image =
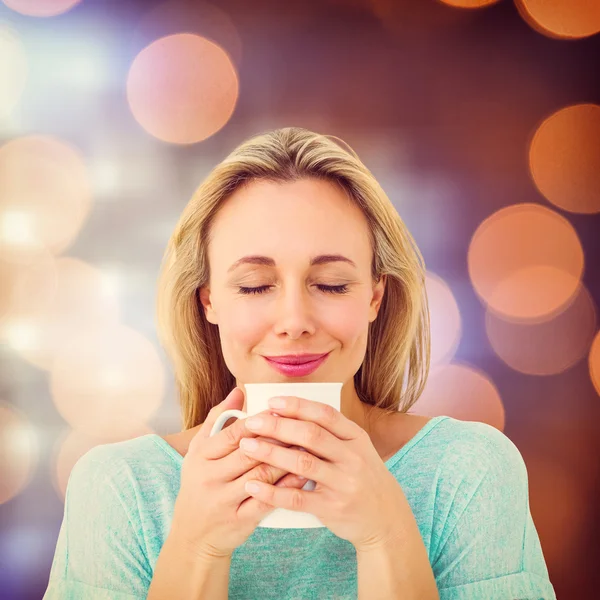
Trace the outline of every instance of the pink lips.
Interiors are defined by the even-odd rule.
[[[267,357],[264,357],[267,362],[275,369],[282,374],[289,376],[303,376],[308,375],[316,371],[321,364],[326,360],[330,353],[328,353],[315,360],[313,360],[299,364],[293,364],[278,362]]]

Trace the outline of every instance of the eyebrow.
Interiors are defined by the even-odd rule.
[[[272,267],[276,266],[275,260],[270,257],[259,255],[249,255],[241,258],[232,264],[228,269],[228,273],[232,271],[243,264],[252,264]],[[342,255],[336,254],[324,254],[310,258],[310,266],[322,265],[333,262],[345,262],[357,268],[356,264],[350,259]]]

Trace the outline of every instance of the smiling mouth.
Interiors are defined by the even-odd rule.
[[[268,363],[272,367],[280,373],[287,376],[297,377],[311,374],[319,368],[327,359],[330,353],[327,353],[319,358],[299,364],[294,364],[278,362],[267,357],[263,357]]]
[[[289,364],[291,365],[304,364],[318,360],[330,353],[326,353],[316,354],[277,356],[264,356],[269,360],[281,364]]]

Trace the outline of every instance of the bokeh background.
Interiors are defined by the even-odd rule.
[[[168,434],[182,429],[172,373],[157,338],[154,319],[156,280],[165,246],[181,211],[208,171],[247,136],[291,124],[338,136],[352,146],[381,183],[417,241],[427,264],[432,333],[432,367],[426,390],[411,412],[487,422],[503,431],[520,449],[529,473],[531,510],[558,599],[595,598],[600,585],[598,541],[600,537],[600,339],[598,323],[600,240],[600,0],[225,0],[221,1],[89,0],[2,0],[0,8],[0,596],[5,600],[43,597],[63,513],[65,485],[74,462],[91,447],[150,433]]]

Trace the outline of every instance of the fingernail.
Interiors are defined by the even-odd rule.
[[[263,424],[263,419],[259,417],[253,417],[246,419],[246,427],[249,429],[253,430],[260,429],[260,428]]]
[[[247,482],[245,485],[245,489],[250,493],[255,493],[259,492],[261,488],[259,484],[254,482]]]
[[[286,406],[286,399],[277,397],[276,397],[269,399],[269,406],[272,408],[285,408]]]
[[[259,445],[257,441],[257,440],[249,438],[242,438],[240,441],[240,447],[244,450],[253,451],[257,449]]]

